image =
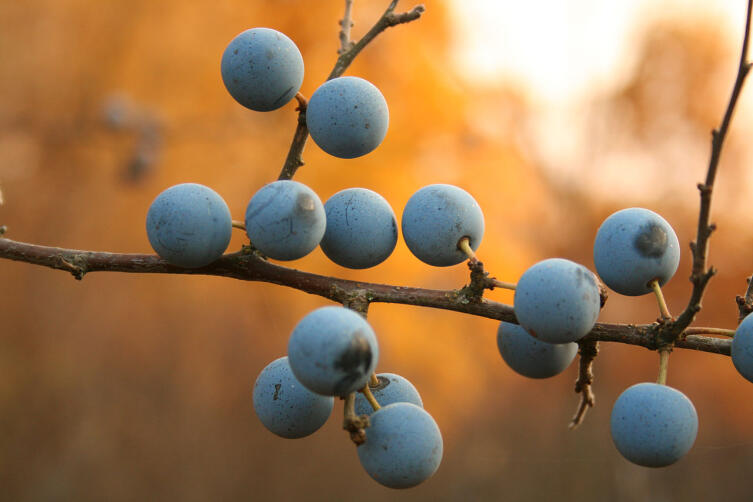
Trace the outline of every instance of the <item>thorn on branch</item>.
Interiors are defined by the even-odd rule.
[[[598,341],[580,341],[578,351],[580,360],[579,369],[579,375],[575,385],[575,392],[581,394],[580,402],[575,414],[569,425],[569,429],[573,430],[579,426],[583,421],[589,408],[595,406],[595,396],[592,390],[592,386],[594,378],[593,369],[593,363],[599,351]]]
[[[74,262],[78,261],[74,256],[73,261],[70,261],[61,255],[59,258],[60,264],[63,268],[67,270],[78,280],[82,280],[86,272],[85,267],[80,265],[75,264]]]

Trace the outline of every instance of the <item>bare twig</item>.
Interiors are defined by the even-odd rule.
[[[69,272],[79,279],[92,272],[108,272],[207,275],[277,284],[320,296],[361,311],[370,303],[394,303],[449,310],[513,323],[517,323],[512,306],[482,298],[473,302],[456,290],[434,290],[354,281],[304,272],[268,262],[247,247],[242,251],[225,255],[211,264],[201,268],[189,269],[171,265],[154,255],[136,254],[122,254],[76,250],[42,246],[0,238],[0,258],[23,262]],[[581,342],[608,341],[640,346],[653,350],[658,350],[657,336],[652,336],[657,324],[639,325],[597,323]],[[725,355],[730,355],[731,340],[689,334],[677,340],[676,347]],[[696,328],[699,332],[710,331],[716,328]]]
[[[341,28],[339,35],[340,43],[341,45],[338,54],[342,54],[348,51],[352,47],[353,43],[350,38],[350,31],[354,24],[352,20],[352,8],[353,0],[345,0],[345,9],[343,19],[339,21]]]
[[[410,22],[419,18],[425,10],[424,5],[418,5],[410,11],[398,14],[393,13],[399,0],[392,0],[384,13],[364,36],[356,43],[351,43],[346,51],[339,50],[339,56],[327,79],[328,80],[341,76],[360,52],[383,31],[390,27]],[[285,162],[278,179],[292,179],[297,169],[304,165],[302,155],[308,136],[308,130],[306,124],[305,109],[300,109],[296,130]],[[346,2],[346,13],[343,20],[349,18],[350,3]]]
[[[715,273],[714,267],[707,267],[707,261],[709,242],[709,238],[716,227],[710,223],[711,197],[724,141],[743,85],[751,67],[747,57],[751,23],[751,10],[753,6],[753,0],[748,0],[746,22],[737,75],[729,101],[720,126],[712,131],[711,153],[705,182],[698,185],[700,193],[700,207],[696,240],[691,245],[693,256],[692,273],[690,279],[693,285],[693,289],[687,307],[678,317],[673,326],[673,335],[678,338],[683,330],[689,326],[701,308],[701,303],[707,283]]]
[[[575,414],[569,425],[570,430],[577,428],[583,421],[589,408],[595,406],[595,396],[592,390],[592,385],[594,377],[593,370],[593,363],[599,351],[598,342],[592,340],[578,341],[579,349],[578,351],[580,360],[579,369],[579,375],[575,385],[575,392],[581,394],[580,402]]]
[[[738,323],[742,322],[743,319],[753,311],[753,276],[747,278],[747,287],[744,296],[737,296],[736,301],[738,305],[739,313],[738,319]]]

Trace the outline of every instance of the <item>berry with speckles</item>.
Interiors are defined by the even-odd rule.
[[[593,273],[581,265],[565,259],[554,258],[542,261],[529,268],[519,280],[514,296],[514,309],[517,320],[526,331],[536,338],[548,343],[567,343],[577,341],[584,336],[593,328],[600,310],[600,294],[596,278]]]
[[[387,201],[380,195],[370,190],[362,188],[351,188],[336,193],[324,205],[326,216],[326,230],[320,246],[325,255],[338,265],[354,269],[362,269],[376,266],[390,256],[397,242],[397,226],[395,214]]]
[[[232,40],[223,53],[221,64],[221,73],[224,84],[232,97],[242,105],[254,111],[271,111],[281,107],[293,99],[299,90],[303,81],[304,67],[303,59],[298,48],[287,36],[275,30],[267,28],[252,28],[241,33]]]
[[[289,365],[287,357],[281,357],[265,367],[256,380],[253,391],[253,404],[256,414],[264,426],[276,435],[286,438],[299,438],[307,436],[318,430],[327,420],[331,414],[334,404],[333,397],[319,395],[308,390],[295,378]]]
[[[435,266],[450,266],[463,262],[469,257],[457,247],[462,237],[468,237],[470,246],[475,251],[480,246],[484,231],[484,218],[480,207],[471,195],[456,186],[444,184],[434,184],[422,188],[412,195],[404,209],[402,219],[402,231],[407,246],[416,257],[427,264]]]
[[[357,77],[347,76],[330,80],[321,85],[310,98],[306,112],[306,120],[310,135],[316,144],[326,152],[338,158],[350,159],[362,156],[372,151],[380,145],[386,134],[389,121],[389,113],[387,104],[379,89],[369,82]]]
[[[647,467],[662,467],[670,465],[681,459],[692,447],[696,438],[698,427],[698,417],[692,402],[681,392],[668,386],[655,383],[640,383],[627,388],[618,398],[614,405],[611,416],[611,436],[619,452],[630,462]]]
[[[186,183],[173,186],[160,193],[152,203],[148,211],[146,221],[147,236],[152,247],[159,256],[171,264],[187,268],[198,268],[209,264],[219,258],[226,250],[231,238],[232,222],[229,208],[223,199],[213,190],[205,186],[193,183]]]
[[[370,426],[366,431],[366,441],[357,448],[359,460],[368,474],[379,483],[390,488],[408,488],[418,485],[433,475],[440,465],[443,451],[443,440],[439,429],[433,418],[422,408],[411,403],[401,402],[382,407],[370,416]]]

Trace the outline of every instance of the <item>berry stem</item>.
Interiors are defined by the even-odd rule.
[[[232,220],[232,227],[234,228],[241,229],[245,231],[246,230],[245,223],[241,221],[237,220]]]
[[[472,260],[476,259],[476,255],[470,246],[470,238],[466,236],[461,238],[458,242],[457,246],[460,250],[464,252],[468,258],[468,259]]]
[[[671,350],[669,349],[660,349],[659,352],[660,359],[659,372],[657,380],[657,384],[666,385],[667,374],[669,357]]]
[[[349,432],[351,440],[357,445],[363,444],[366,440],[366,435],[365,428],[369,427],[369,421],[368,416],[358,416],[355,412],[355,393],[349,393],[344,399],[344,414],[343,429]]]
[[[684,331],[684,335],[715,335],[729,337],[731,338],[735,336],[735,330],[721,328],[700,327],[696,328],[688,328]]]
[[[379,379],[378,379],[376,374],[372,372],[369,383],[368,385],[371,387],[378,387],[380,384]]]
[[[360,391],[364,396],[370,404],[375,411],[380,409],[381,407],[373,395],[367,383]]]
[[[667,306],[665,299],[658,281],[659,280],[655,279],[651,281],[650,285],[657,299],[661,315],[664,320],[671,320],[672,318]]]
[[[497,280],[496,278],[495,278],[490,279],[490,280],[494,287],[505,289],[514,290],[516,290],[516,284]]]

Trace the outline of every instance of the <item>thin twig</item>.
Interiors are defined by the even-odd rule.
[[[594,377],[593,370],[593,363],[599,351],[598,342],[589,340],[584,341],[582,340],[578,342],[579,348],[578,352],[580,360],[579,369],[579,375],[575,385],[575,392],[581,394],[579,405],[569,425],[570,430],[577,428],[583,421],[589,408],[595,406],[595,396],[592,390],[592,386]]]
[[[354,25],[351,12],[352,8],[353,0],[345,0],[345,9],[343,19],[339,21],[341,28],[339,35],[340,43],[340,49],[338,50],[338,54],[342,54],[348,51],[352,47],[353,43],[350,38],[350,33],[351,29]]]
[[[744,296],[737,296],[736,301],[738,305],[739,313],[738,320],[738,324],[753,311],[753,276],[747,278],[747,287]]]
[[[700,207],[696,240],[691,245],[693,256],[692,273],[690,279],[693,285],[693,289],[687,306],[674,323],[673,333],[675,337],[679,337],[684,329],[690,325],[701,308],[701,303],[707,283],[715,273],[714,267],[707,267],[707,261],[709,242],[709,238],[716,227],[710,223],[711,200],[713,188],[724,141],[726,137],[740,93],[751,66],[747,58],[751,24],[751,11],[753,7],[753,0],[748,0],[745,29],[737,74],[730,98],[720,126],[712,131],[711,153],[705,182],[698,185],[700,193]]]

